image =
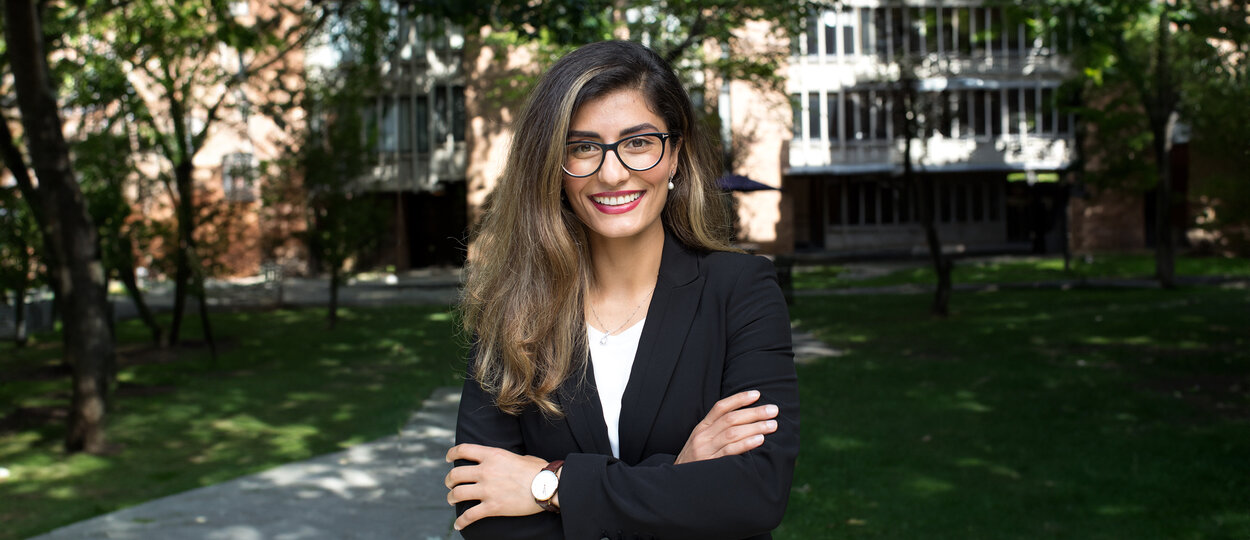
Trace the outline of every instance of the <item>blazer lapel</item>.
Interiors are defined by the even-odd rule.
[[[649,435],[698,306],[703,282],[699,275],[697,258],[670,235],[666,234],[659,275],[628,382],[622,398],[622,409],[619,422],[620,444],[620,458],[627,463],[634,464],[640,462]]]
[[[557,399],[565,416],[565,421],[572,433],[581,451],[585,453],[605,454],[611,455],[611,447],[607,432],[601,403],[595,385],[593,366],[587,361],[584,377],[574,376],[566,378],[557,393]]]

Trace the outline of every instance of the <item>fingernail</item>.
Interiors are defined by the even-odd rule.
[[[758,398],[760,394],[758,390],[752,390],[748,392],[748,396],[752,398]]]
[[[751,443],[754,444],[762,444],[764,437],[763,435],[756,435],[752,437],[751,438]]]
[[[769,404],[765,406],[765,413],[770,416],[774,416],[778,414],[778,409],[776,405]]]
[[[765,424],[766,428],[770,430],[775,430],[777,426],[777,422],[774,420],[768,420]]]

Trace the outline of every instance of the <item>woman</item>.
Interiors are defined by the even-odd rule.
[[[456,527],[467,538],[767,538],[783,517],[798,448],[798,399],[787,311],[769,261],[732,251],[722,236],[723,213],[714,184],[719,159],[693,114],[689,98],[669,65],[645,46],[627,42],[606,42],[584,46],[560,59],[540,80],[516,125],[509,159],[479,231],[462,303],[465,326],[476,337],[459,410],[456,445],[446,456],[457,465],[447,476],[448,502],[457,505]]]

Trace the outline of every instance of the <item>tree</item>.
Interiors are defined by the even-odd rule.
[[[1205,119],[1188,117],[1203,110],[1196,106],[1213,88],[1232,81],[1226,73],[1209,69],[1222,63],[1214,41],[1221,38],[1213,21],[1230,13],[1216,3],[1204,3],[1187,0],[1050,0],[1044,3],[1044,15],[1031,22],[1040,27],[1057,30],[1074,44],[1073,59],[1084,98],[1100,106],[1083,109],[1085,120],[1096,131],[1084,150],[1097,154],[1083,159],[1086,163],[1097,161],[1105,165],[1105,175],[1091,171],[1087,178],[1098,184],[1134,187],[1154,194],[1156,212],[1152,218],[1155,241],[1156,276],[1162,287],[1171,288],[1175,282],[1174,260],[1178,233],[1174,226],[1174,213],[1186,201],[1178,199],[1173,187],[1171,159],[1174,130],[1182,118],[1202,125]],[[1245,27],[1244,7],[1239,20],[1225,18],[1236,27]],[[1148,156],[1154,168],[1143,168],[1143,158]],[[1075,23],[1069,28],[1066,19],[1070,13]]]
[[[102,452],[105,448],[104,420],[108,391],[107,370],[113,362],[114,346],[103,266],[98,238],[73,172],[49,68],[41,19],[33,1],[11,0],[4,3],[5,52],[13,77],[27,151],[39,183],[36,187],[22,161],[9,159],[16,147],[5,117],[1,117],[0,143],[6,154],[6,163],[39,223],[48,275],[63,314],[63,338],[65,361],[73,370],[73,394],[65,446],[67,451]]]
[[[37,282],[38,257],[35,250],[39,243],[39,228],[28,206],[16,188],[0,188],[0,303],[8,303],[9,291],[12,292],[14,316],[14,342],[17,347],[24,347],[28,340],[26,321],[26,294]]]
[[[911,200],[917,201],[920,221],[937,280],[934,296],[930,309],[931,313],[940,317],[949,316],[949,304],[952,288],[952,260],[943,251],[936,223],[936,181],[932,175],[916,174],[917,146],[920,156],[924,154],[926,128],[930,130],[946,104],[937,102],[932,92],[922,92],[915,68],[909,60],[903,58],[899,63],[899,77],[892,82],[894,125],[902,128],[896,135],[903,144],[901,154],[903,187],[912,193]]]
[[[239,14],[231,11],[234,3],[210,1],[142,0],[117,4],[87,2],[79,10],[67,10],[65,16],[75,33],[64,41],[84,66],[103,66],[86,72],[96,74],[113,87],[102,94],[116,98],[113,104],[99,104],[99,108],[114,116],[123,115],[133,120],[141,151],[153,150],[164,162],[165,168],[159,177],[175,211],[177,244],[174,248],[174,310],[167,340],[172,344],[179,340],[188,292],[199,296],[200,318],[211,347],[212,334],[203,293],[207,262],[196,237],[199,216],[204,213],[194,179],[194,160],[228,111],[246,112],[250,106],[248,92],[266,95],[289,68],[286,54],[300,47],[320,26],[325,10],[312,5],[277,3],[263,5],[257,13]],[[273,100],[269,106],[281,106],[281,100]]]
[[[142,221],[133,215],[131,202],[124,194],[125,181],[133,179],[139,181],[139,175],[134,166],[129,134],[123,129],[120,133],[110,132],[112,126],[107,124],[96,131],[87,133],[73,147],[75,164],[91,215],[100,235],[103,259],[110,278],[116,278],[124,285],[141,319],[148,328],[154,344],[161,345],[162,330],[138,285],[135,266],[136,241],[144,238]]]

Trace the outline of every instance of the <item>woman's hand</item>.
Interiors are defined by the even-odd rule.
[[[531,485],[536,475],[547,465],[546,461],[534,456],[523,456],[498,448],[472,444],[461,444],[451,448],[446,455],[446,461],[467,460],[477,464],[456,466],[445,478],[445,486],[450,490],[446,500],[453,505],[462,501],[477,500],[481,502],[460,515],[454,523],[454,529],[460,530],[481,518],[496,516],[525,516],[543,511],[532,496]]]
[[[700,423],[695,427],[676,460],[676,464],[688,463],[730,455],[738,455],[760,446],[764,440],[764,435],[776,431],[778,408],[771,404],[747,408],[743,408],[759,400],[760,394],[755,390],[749,390],[719,400]]]

